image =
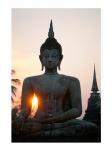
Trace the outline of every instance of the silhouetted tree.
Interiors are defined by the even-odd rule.
[[[21,83],[21,81],[20,80],[16,78],[12,78],[11,81],[12,85],[11,83],[11,89],[12,95],[11,98],[13,104],[14,102],[14,95],[16,98],[17,85],[20,85]],[[11,112],[12,110],[12,121],[13,121],[17,118],[17,114],[19,110],[19,108],[17,107],[13,107],[15,108],[12,108]],[[13,68],[11,71],[11,74],[12,76],[16,74],[16,72]]]
[[[14,101],[13,95],[14,96],[16,96],[17,87],[16,86],[21,84],[21,81],[18,79],[12,78],[11,81],[12,82],[11,89],[12,94],[11,99],[13,103]],[[11,75],[14,75],[16,72],[13,68],[11,71]]]

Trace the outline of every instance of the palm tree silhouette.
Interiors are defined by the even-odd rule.
[[[13,103],[14,101],[14,96],[16,96],[17,86],[18,85],[22,84],[21,83],[21,81],[20,80],[16,78],[12,78],[11,81],[12,85],[11,83],[11,90],[12,94],[11,99]],[[16,72],[13,68],[11,71],[11,75],[14,75]]]

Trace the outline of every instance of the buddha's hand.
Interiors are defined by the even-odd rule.
[[[37,111],[37,112],[35,116],[37,117],[35,117],[40,124],[42,121],[42,124],[44,120],[45,121],[48,117],[46,112],[42,110],[41,110]]]
[[[60,122],[60,114],[55,114],[57,115],[47,117],[41,122],[43,123],[51,123]]]

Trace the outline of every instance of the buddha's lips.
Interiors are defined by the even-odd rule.
[[[46,66],[50,67],[54,67],[56,65],[53,63],[48,63],[48,65]]]
[[[52,62],[48,62],[48,65],[54,65],[56,64]]]

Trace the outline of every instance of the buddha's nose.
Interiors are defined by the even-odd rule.
[[[50,62],[52,62],[52,58],[50,56],[48,60]]]

